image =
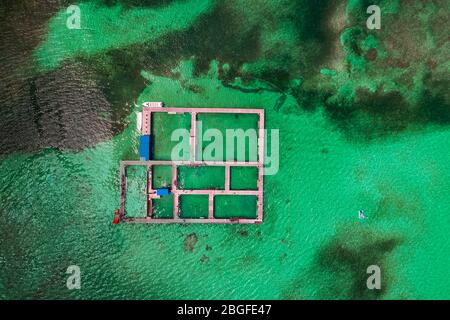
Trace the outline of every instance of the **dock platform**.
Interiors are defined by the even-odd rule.
[[[118,221],[132,223],[198,223],[233,224],[257,224],[263,222],[263,199],[264,193],[263,168],[265,147],[264,116],[264,109],[226,108],[189,108],[151,107],[144,107],[142,113],[142,125],[140,129],[142,135],[150,135],[152,114],[158,112],[162,112],[172,114],[189,113],[191,117],[190,140],[190,159],[186,161],[158,160],[137,161],[127,160],[120,162],[120,207],[118,211]],[[230,114],[258,114],[257,161],[252,162],[234,161],[199,161],[196,156],[197,144],[197,131],[196,127],[197,115],[203,113]],[[178,188],[178,169],[182,166],[194,167],[203,166],[223,166],[225,170],[224,181],[224,189],[213,189],[199,190]],[[146,217],[129,217],[126,212],[127,190],[127,176],[126,171],[128,166],[143,166],[147,168],[146,196]],[[155,218],[153,212],[153,201],[157,195],[152,183],[152,170],[153,166],[170,166],[172,174],[171,189],[173,196],[173,213],[171,218]],[[214,199],[216,195],[256,196],[256,218],[216,218],[214,212]],[[208,216],[204,218],[180,218],[180,199],[181,195],[208,195]],[[231,190],[230,185],[230,175],[231,167],[257,167],[257,190]]]

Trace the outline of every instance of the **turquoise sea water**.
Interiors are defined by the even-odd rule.
[[[14,139],[2,131],[2,153],[0,157],[0,298],[166,299],[450,299],[449,257],[450,205],[450,136],[448,98],[445,90],[447,63],[442,61],[442,36],[427,17],[441,18],[441,7],[418,3],[408,10],[400,0],[397,8],[380,3],[395,20],[412,10],[422,10],[420,29],[429,42],[418,47],[414,55],[433,57],[434,69],[428,74],[426,58],[420,67],[404,47],[391,49],[391,30],[383,35],[347,35],[360,24],[358,1],[349,1],[333,9],[324,1],[322,11],[284,1],[261,1],[260,9],[247,12],[245,23],[234,29],[246,1],[221,2],[192,0],[142,6],[85,1],[79,6],[88,26],[71,34],[65,28],[65,8],[56,8],[42,26],[42,39],[31,47],[27,67],[4,78],[1,94],[4,129],[20,118],[13,108],[32,114],[30,122],[14,126]],[[265,109],[266,129],[279,129],[279,172],[265,177],[264,223],[260,225],[112,225],[113,212],[119,205],[119,160],[138,159],[138,135],[135,129],[135,113],[143,101],[162,101],[174,107],[249,107]],[[299,19],[312,13],[321,21],[328,21],[337,36],[337,42],[314,32],[316,24]],[[375,264],[381,267],[382,290],[373,292],[366,288],[367,266]],[[67,266],[78,265],[81,270],[81,290],[67,290]],[[259,30],[258,46],[251,50],[246,47],[252,40],[254,26],[281,5],[272,22]],[[11,85],[26,72],[33,75],[34,88]],[[320,40],[337,50],[322,60],[313,52],[320,49]],[[212,34],[199,41],[194,34],[210,22]],[[246,42],[241,43],[215,24],[223,23]],[[373,48],[379,51],[374,63],[368,51]],[[304,54],[282,57],[293,48]],[[357,45],[366,55],[346,51]],[[368,219],[358,220],[359,209],[364,210]],[[217,20],[231,9],[228,22]],[[22,94],[31,96],[31,104],[21,101]],[[406,30],[397,29],[397,38],[405,37]],[[226,50],[231,47],[242,49],[238,55]],[[280,55],[269,53],[281,43]],[[181,48],[170,55],[173,41]],[[8,105],[16,87],[16,103]],[[408,66],[400,65],[399,58],[409,62]],[[222,38],[223,50],[214,39]],[[355,44],[346,46],[346,36]],[[185,6],[197,8],[187,13]],[[151,22],[139,23],[152,16]]]

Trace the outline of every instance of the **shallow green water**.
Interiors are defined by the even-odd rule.
[[[199,45],[195,37],[203,23],[210,23],[214,32],[221,20],[213,19],[223,4],[212,1],[175,1],[163,8],[133,8],[121,15],[121,7],[83,4],[81,10],[89,16],[88,29],[76,30],[75,38],[65,30],[65,12],[62,8],[49,22],[46,39],[33,50],[34,63],[39,72],[50,72],[64,64],[78,63],[77,56],[89,60],[82,67],[98,66],[113,74],[120,66],[105,61],[106,51],[124,49],[148,52],[130,59],[155,60],[152,50],[160,53],[160,62],[141,67],[137,75],[146,87],[123,108],[122,130],[111,137],[103,137],[92,146],[77,149],[43,146],[32,152],[14,151],[1,154],[0,171],[1,215],[0,298],[72,298],[95,299],[107,298],[152,299],[253,299],[450,298],[449,256],[450,206],[450,132],[447,101],[440,95],[442,76],[448,69],[448,63],[442,62],[442,35],[426,17],[442,17],[439,7],[420,4],[409,7],[382,4],[394,22],[399,11],[409,20],[409,10],[422,10],[422,25],[417,30],[427,29],[428,42],[418,47],[416,55],[431,51],[437,63],[430,81],[425,75],[428,66],[414,61],[402,48],[392,51],[369,37],[348,36],[350,26],[365,26],[356,0],[327,11],[333,24],[347,23],[347,31],[337,32],[339,49],[321,63],[315,48],[320,48],[321,38],[330,48],[337,43],[312,31],[317,24],[308,25],[308,21],[290,24],[292,12],[305,17],[316,12],[307,5],[294,6],[292,1],[262,1],[257,9],[245,1],[230,1],[231,17],[242,23],[234,30],[235,21],[227,20],[232,31],[238,30],[250,43],[253,27],[269,12],[276,12],[272,26],[266,25],[261,29],[257,59],[244,44],[223,32],[224,47],[241,46],[239,56],[220,48],[213,37]],[[265,177],[264,223],[260,225],[112,225],[113,212],[119,205],[119,160],[138,159],[138,136],[135,129],[135,113],[143,101],[163,101],[171,107],[252,107],[265,109],[267,129],[279,129],[279,172]],[[394,65],[381,69],[368,59],[349,51],[356,44],[346,45],[346,37],[360,45],[362,51],[377,47],[380,60],[384,55],[395,58],[380,61],[380,65],[399,64],[397,57],[411,62],[409,66]],[[366,287],[366,267],[373,264],[380,265],[382,272],[382,291],[369,291]],[[65,270],[72,263],[81,267],[81,290],[67,290]],[[154,211],[163,216],[171,211],[171,198],[163,198]],[[169,55],[172,41],[178,41],[183,46],[184,36],[193,41],[174,56]],[[304,52],[287,58],[271,53],[280,41],[286,46],[280,52]],[[76,116],[56,118],[83,126]],[[186,19],[185,5],[197,4]],[[357,214],[363,208],[369,218],[360,221]],[[172,128],[162,120],[154,124],[166,130]],[[154,146],[169,155],[168,144]],[[233,79],[240,62],[238,75],[252,80]],[[246,16],[242,22],[238,13],[247,7]],[[197,215],[200,204],[195,201],[191,205]],[[166,178],[163,170],[158,181],[163,185]],[[188,54],[200,47],[202,51],[195,56]],[[188,125],[189,121],[181,120],[173,125]],[[125,32],[131,23],[135,26],[132,33]],[[397,27],[398,38],[406,32]],[[389,35],[378,40],[389,43]],[[178,38],[170,38],[176,32],[183,34]],[[293,73],[284,76],[285,67]],[[147,31],[155,25],[156,33]],[[210,54],[219,51],[215,60]],[[86,78],[80,80],[88,87]],[[140,25],[148,17],[154,18]]]
[[[189,196],[185,195],[180,197],[180,218],[208,218],[208,209],[209,201],[207,195],[193,195]]]

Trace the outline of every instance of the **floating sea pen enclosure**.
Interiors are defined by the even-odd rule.
[[[138,117],[138,128],[140,132],[140,161],[120,161],[120,207],[115,214],[114,223],[122,222],[141,223],[236,223],[248,224],[261,223],[263,219],[263,166],[265,141],[264,132],[264,109],[214,108],[175,108],[163,107],[161,103],[145,103],[142,112]],[[240,137],[228,135],[227,123],[235,130],[242,130],[238,148],[231,147],[231,156],[222,154],[203,154],[206,148],[203,139],[204,129],[199,119],[206,119],[205,127],[213,132],[224,133],[235,143]],[[173,132],[181,127],[186,131],[187,148],[176,157],[172,155],[177,145]],[[255,128],[248,127],[240,128],[237,124],[240,119],[245,119],[246,123],[254,124]],[[130,195],[134,197],[134,202],[140,203],[128,204]],[[229,152],[230,146],[227,140],[227,145],[221,146]],[[209,142],[223,143],[209,138]],[[179,139],[183,136],[183,131],[179,131]],[[129,179],[140,179],[137,183]]]

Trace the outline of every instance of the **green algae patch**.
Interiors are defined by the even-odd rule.
[[[192,0],[188,1],[175,2],[169,5],[156,8],[137,8],[125,9],[121,4],[105,7],[94,1],[79,4],[81,29],[68,29],[66,23],[70,15],[64,10],[59,12],[49,23],[49,33],[47,39],[35,52],[35,56],[40,67],[45,70],[50,70],[55,68],[65,59],[81,55],[93,55],[109,49],[125,47],[131,45],[148,41],[153,41],[171,32],[183,30],[188,27],[200,15],[206,12],[210,8],[212,1],[204,0]]]
[[[221,166],[198,166],[194,167],[186,166],[180,166],[178,169],[178,177],[179,189],[219,189],[223,190],[225,187],[225,168]]]
[[[230,168],[230,188],[233,190],[257,190],[258,170],[256,167],[234,167],[234,166]]]
[[[161,166],[157,165],[159,166],[152,166],[151,170],[152,174],[152,185],[153,189],[170,187],[172,183],[172,167],[170,166]]]
[[[219,62],[215,60],[211,61],[207,74],[197,75],[193,75],[194,68],[192,59],[180,61],[178,65],[169,71],[167,76],[162,76],[146,71],[141,72],[142,77],[146,79],[150,84],[143,91],[139,99],[140,102],[151,101],[151,97],[157,96],[169,106],[184,107],[224,107],[247,108],[251,107],[264,108],[274,107],[277,101],[283,94],[272,90],[267,90],[267,84],[257,81],[253,82],[251,87],[247,88],[242,86],[238,83],[231,85],[225,86],[219,76]]]
[[[147,215],[146,208],[147,199],[146,190],[146,186],[147,168],[143,166],[130,166],[126,168],[127,184],[127,196],[125,204],[125,211],[128,217],[144,217]]]
[[[256,208],[257,200],[256,196],[238,195],[240,196],[230,195],[216,195],[214,198],[214,214],[215,218],[241,218],[256,219]]]
[[[180,217],[189,219],[190,218],[208,218],[208,206],[209,202],[208,195],[180,195]]]
[[[169,218],[173,218],[173,204],[174,198],[173,194],[158,198],[152,199],[153,211],[153,217],[156,218],[163,218],[167,219]]]
[[[199,135],[202,139],[197,146],[202,157],[202,160],[229,161],[257,161],[258,155],[257,156],[258,120],[258,115],[252,114],[214,114],[202,113],[197,115]]]
[[[337,74],[337,72],[336,71],[331,69],[324,68],[320,70],[320,72],[322,75],[329,76],[336,76]]]
[[[151,154],[153,160],[189,160],[190,156],[190,149],[184,148],[184,144],[188,145],[189,141],[185,141],[189,133],[191,122],[191,115],[187,113],[183,114],[170,114],[162,112],[163,113],[153,113],[151,121],[152,122],[151,133]]]
[[[391,288],[395,280],[392,275],[396,269],[390,258],[398,247],[402,244],[403,240],[394,234],[379,234],[368,230],[362,225],[349,226],[354,230],[342,230],[333,238],[321,248],[318,250],[313,270],[320,273],[320,279],[325,280],[322,284],[320,295],[326,299],[361,299],[365,300],[372,299],[381,299]],[[372,265],[377,265],[384,271],[381,280],[381,290],[367,290],[367,268]]]

